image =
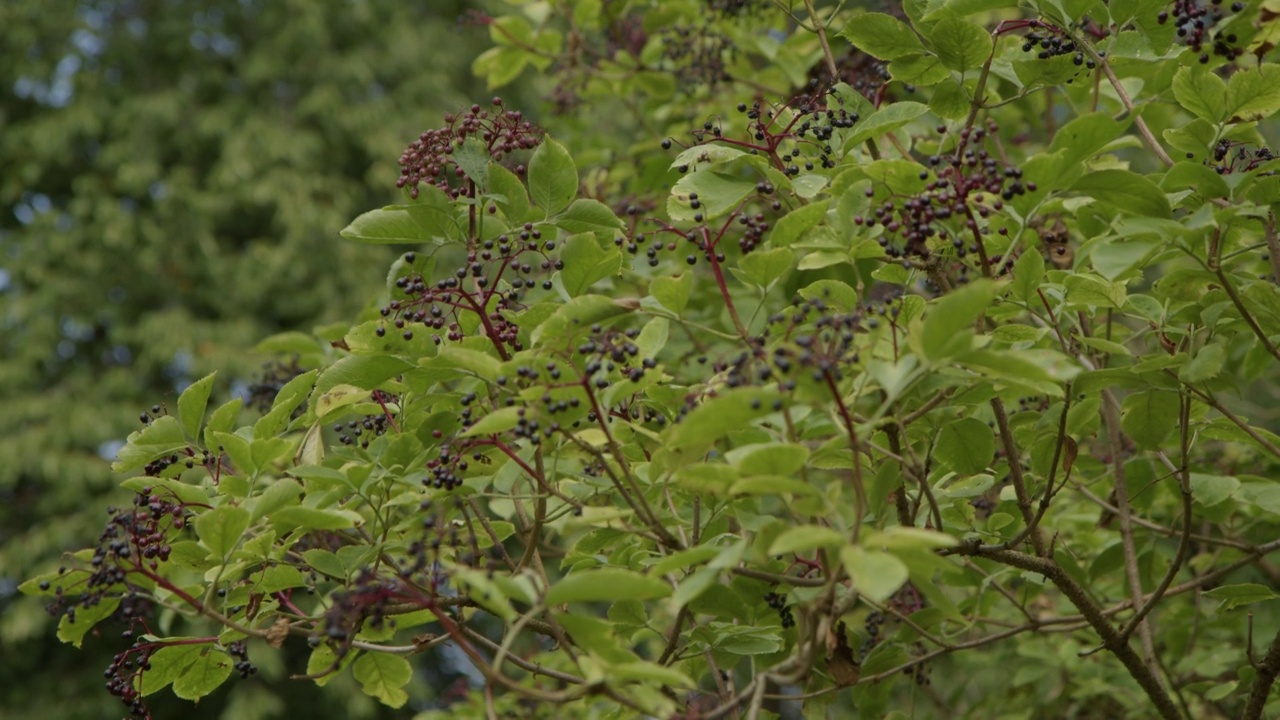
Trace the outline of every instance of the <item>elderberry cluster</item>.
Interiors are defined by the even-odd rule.
[[[518,309],[522,291],[539,285],[533,274],[547,274],[564,268],[563,260],[550,258],[546,253],[556,248],[555,240],[540,242],[542,234],[533,224],[527,222],[514,239],[505,234],[483,242],[468,251],[465,262],[451,276],[432,282],[417,272],[398,278],[395,284],[404,296],[391,301],[379,311],[406,341],[415,337],[411,325],[420,325],[432,332],[432,341],[438,345],[445,341],[460,341],[464,336],[460,313],[482,315],[481,328],[492,341],[517,351],[523,349],[517,325],[505,317],[504,312]],[[387,328],[384,323],[374,331],[378,337],[386,336]],[[405,255],[406,264],[412,265],[417,254],[410,252]],[[551,282],[549,278],[541,280],[542,289],[551,289]],[[508,287],[498,287],[498,281],[506,279]],[[528,254],[537,256],[529,262]]]
[[[405,596],[405,589],[399,580],[380,578],[371,570],[366,568],[359,572],[353,584],[347,589],[336,591],[331,596],[331,604],[323,617],[321,635],[338,645],[339,654],[345,652],[347,639],[353,636],[367,622],[374,627],[381,627],[387,616],[388,605]]]
[[[493,110],[482,109],[477,103],[464,113],[444,115],[445,127],[424,132],[407,147],[398,160],[402,170],[396,187],[408,188],[411,198],[418,198],[420,184],[426,183],[436,186],[452,199],[472,196],[474,189],[469,183],[459,182],[466,174],[453,156],[469,137],[482,141],[491,159],[498,163],[517,151],[531,150],[542,142],[543,130],[524,118],[522,112],[503,109],[503,99],[496,97],[492,101]],[[516,174],[523,174],[524,166],[519,164],[515,169]]]
[[[720,83],[733,81],[728,72],[728,64],[736,53],[736,46],[728,36],[718,31],[711,22],[692,26],[675,24],[662,32],[662,55],[668,72],[672,73],[681,87],[690,88],[701,86],[713,88]]]
[[[104,671],[105,687],[108,693],[118,698],[128,709],[131,718],[137,718],[141,720],[151,720],[152,716],[143,699],[139,687],[141,674],[151,669],[150,658],[158,646],[139,640],[132,647],[114,656],[111,665]]]
[[[1212,32],[1213,27],[1226,16],[1222,8],[1224,0],[1212,0],[1207,5],[1198,0],[1174,0],[1171,17],[1170,11],[1161,11],[1157,16],[1157,21],[1161,24],[1167,23],[1172,16],[1178,37],[1182,39],[1186,46],[1199,54],[1199,61],[1203,64],[1208,63],[1211,55],[1203,50],[1206,43],[1211,44],[1212,54],[1230,60],[1243,56],[1245,49],[1235,45],[1239,38],[1233,33]],[[1246,6],[1244,2],[1236,1],[1229,6],[1231,12],[1237,13],[1243,11]]]
[[[1224,138],[1218,141],[1215,145],[1212,152],[1214,163],[1213,168],[1219,175],[1226,175],[1238,172],[1247,172],[1257,169],[1261,164],[1278,158],[1268,147],[1261,147],[1255,150],[1250,148],[1244,143],[1232,141]]]
[[[257,672],[257,667],[249,661],[246,641],[242,640],[230,643],[227,648],[228,653],[230,654],[234,661],[233,669],[239,673],[241,678],[246,679]]]
[[[390,425],[390,418],[386,412],[362,417],[334,425],[333,429],[338,435],[339,442],[344,445],[357,446],[367,449],[372,439],[384,435]],[[386,404],[395,402],[399,399],[388,393],[375,389],[371,394],[371,399],[375,402]]]
[[[1023,52],[1035,52],[1038,59],[1045,60],[1055,57],[1070,55],[1074,64],[1078,66],[1085,66],[1092,71],[1097,65],[1092,59],[1085,56],[1074,40],[1064,34],[1057,28],[1044,24],[1038,24],[1042,32],[1033,31],[1028,33],[1021,48]]]
[[[171,531],[186,527],[185,507],[153,493],[153,488],[145,487],[134,498],[132,506],[127,508],[108,507],[110,520],[100,536],[98,545],[86,570],[74,574],[75,582],[70,586],[59,584],[54,588],[54,599],[47,608],[52,615],[64,615],[73,623],[77,610],[95,607],[107,598],[121,598],[118,612],[123,620],[130,621],[149,612],[149,604],[140,600],[128,580],[131,572],[146,569],[157,570],[160,562],[168,561],[172,550],[169,539]],[[48,590],[49,582],[41,582],[41,590]],[[66,567],[59,569],[59,576],[66,576]],[[74,588],[75,598],[69,593]]]
[[[951,245],[956,257],[963,258],[967,253],[980,251],[977,244],[979,236],[989,233],[989,227],[979,221],[1004,208],[1004,202],[1037,189],[1035,182],[1023,182],[1021,170],[1015,166],[1001,164],[980,145],[989,134],[994,134],[998,128],[992,121],[987,128],[963,129],[960,134],[962,143],[976,145],[945,159],[937,154],[928,159],[929,165],[935,168],[936,178],[927,183],[923,192],[913,197],[889,197],[873,209],[870,217],[858,216],[853,219],[856,225],[881,226],[885,231],[879,242],[889,257],[928,260],[938,248],[929,241],[934,239]],[[921,179],[929,178],[928,170],[921,170]],[[875,188],[868,188],[867,196],[874,196]],[[947,127],[939,126],[938,131],[945,135]]]
[[[774,592],[765,593],[764,600],[768,606],[779,613],[782,628],[790,628],[795,626],[795,619],[784,595]]]

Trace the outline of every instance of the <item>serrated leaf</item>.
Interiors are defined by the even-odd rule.
[[[560,215],[555,218],[555,224],[569,233],[610,232],[624,228],[625,225],[608,206],[597,200],[586,198],[577,198]]]
[[[416,203],[404,205],[392,205],[363,213],[339,233],[343,238],[366,244],[419,244],[428,243],[441,244],[448,241],[460,241],[464,236],[456,218],[454,206],[439,188],[425,184],[419,187],[419,197]]]
[[[229,656],[206,646],[179,675],[173,682],[173,693],[179,698],[195,701],[209,694],[229,678],[233,664]]]
[[[199,644],[176,644],[162,647],[150,655],[148,659],[151,668],[141,674],[138,689],[142,696],[149,696],[167,687],[188,668],[207,647]]]
[[[1015,296],[1024,301],[1030,303],[1037,294],[1045,275],[1045,265],[1043,257],[1037,248],[1023,251],[1014,264],[1013,273],[1012,290]]]
[[[919,38],[909,26],[896,18],[885,13],[861,13],[850,19],[841,34],[856,47],[866,53],[882,60],[891,60],[906,55],[924,53],[925,49]]]
[[[996,288],[993,283],[984,280],[971,283],[941,297],[926,310],[922,328],[922,347],[927,358],[936,361],[950,357],[968,346],[973,324],[986,310],[995,296]]]
[[[315,392],[323,394],[339,385],[350,385],[367,390],[375,389],[388,380],[416,367],[412,362],[389,355],[374,355],[372,356],[350,356],[342,358],[324,370],[315,381]]]
[[[846,535],[829,527],[814,525],[803,525],[789,528],[776,537],[769,547],[768,554],[774,556],[805,552],[821,548],[836,547],[845,543],[848,539]]]
[[[752,283],[761,287],[768,287],[775,281],[791,270],[794,256],[791,250],[784,247],[768,250],[757,250],[742,258],[739,263],[743,276]]]
[[[980,472],[988,467],[994,455],[995,444],[993,430],[985,423],[973,418],[962,418],[943,424],[934,448],[934,454],[937,459],[958,473],[971,474]]]
[[[982,27],[959,18],[947,17],[935,24],[927,33],[934,51],[943,64],[949,68],[961,73],[978,68],[984,64],[992,52],[993,42],[991,35]]]
[[[655,278],[650,282],[649,289],[650,294],[661,304],[666,308],[677,315],[681,313],[688,303],[693,284],[693,275],[690,271],[674,277],[661,277]]]
[[[818,224],[824,219],[830,203],[830,199],[824,199],[795,209],[778,219],[768,237],[770,244],[776,248],[786,247],[791,245],[805,233]]]
[[[471,437],[496,434],[515,428],[525,413],[524,407],[502,407],[483,416],[463,433],[461,437]]]
[[[850,545],[843,548],[840,553],[841,560],[853,583],[853,589],[877,604],[884,602],[906,583],[909,577],[909,570],[903,562],[892,554],[876,550],[869,550],[857,545]]]
[[[297,481],[291,478],[281,478],[274,481],[254,500],[251,515],[251,521],[267,516],[283,507],[297,503],[303,493],[303,488]]]
[[[898,101],[881,107],[869,117],[862,120],[855,124],[853,132],[847,136],[844,146],[846,152],[867,140],[876,138],[900,128],[928,112],[929,107],[921,103],[909,101]]]
[[[586,232],[568,237],[561,253],[561,258],[564,262],[564,269],[559,272],[566,291],[572,298],[582,294],[595,283],[600,280],[618,273],[622,265],[622,251],[610,243],[607,247],[603,247],[595,234]]]
[[[1164,391],[1147,391],[1130,394],[1123,400],[1121,424],[1124,431],[1140,448],[1150,450],[1159,449],[1162,443],[1174,432],[1179,414],[1179,399],[1175,393]]]
[[[364,652],[352,665],[352,672],[355,679],[360,682],[363,691],[388,706],[394,708],[402,707],[407,701],[408,695],[404,688],[412,678],[413,670],[408,660],[401,656],[380,652]]]
[[[1128,170],[1109,169],[1085,173],[1070,189],[1083,194],[1126,213],[1149,217],[1166,218],[1171,217],[1172,211],[1168,198],[1155,183],[1146,177]]]
[[[1183,107],[1199,117],[1213,123],[1219,122],[1223,117],[1223,111],[1225,106],[1227,86],[1225,82],[1214,73],[1201,64],[1180,67],[1173,79],[1172,86],[1175,98]]]
[[[573,160],[566,148],[552,137],[546,137],[530,159],[527,173],[530,196],[535,204],[544,210],[547,217],[552,217],[570,205],[578,192],[578,173]]]
[[[548,605],[558,605],[579,602],[592,602],[611,601],[626,598],[637,600],[648,600],[666,597],[672,594],[672,588],[663,580],[620,568],[593,568],[573,572],[555,584],[547,593],[545,601]]]
[[[212,373],[188,386],[178,398],[178,416],[188,437],[193,438],[199,437],[199,432],[216,373]]]
[[[674,221],[693,222],[699,214],[704,220],[712,220],[722,216],[735,208],[745,199],[756,192],[756,182],[739,176],[727,174],[711,169],[706,169],[687,174],[680,178],[673,187],[667,202],[667,212]],[[691,199],[695,194],[699,204],[698,208],[692,208]]]
[[[1232,74],[1226,86],[1225,103],[1225,117],[1234,122],[1255,122],[1268,118],[1280,109],[1280,65],[1267,63],[1260,66],[1242,68]]]
[[[225,558],[239,543],[250,522],[250,512],[244,508],[231,506],[221,506],[207,511],[198,516],[194,522],[196,532],[201,541],[213,555]]]
[[[542,344],[544,339],[557,343],[571,343],[578,334],[590,331],[591,326],[633,311],[638,304],[633,301],[619,300],[601,295],[582,295],[564,304],[538,326],[532,333],[532,341],[535,346]]]
[[[1190,476],[1190,484],[1193,498],[1198,502],[1207,507],[1216,505],[1230,498],[1241,485],[1240,481],[1236,477],[1212,475],[1192,472]]]
[[[95,604],[88,608],[76,607],[73,621],[69,615],[64,614],[59,621],[57,631],[57,636],[59,640],[79,648],[86,634],[91,630],[101,621],[111,616],[120,605],[120,597],[108,595]]]
[[[273,525],[283,529],[330,530],[336,530],[348,528],[355,526],[359,516],[350,512],[327,509],[321,509],[299,506],[293,506],[280,509],[268,518]]]
[[[695,145],[680,152],[667,169],[676,169],[682,166],[695,168],[699,165],[712,166],[725,163],[748,154],[736,148],[718,143],[710,143],[703,145]]]
[[[1214,378],[1222,371],[1226,357],[1225,347],[1220,343],[1213,343],[1201,348],[1191,360],[1180,369],[1178,379],[1185,383],[1198,383]]]
[[[1205,592],[1205,596],[1221,601],[1220,608],[1229,611],[1241,606],[1278,599],[1280,595],[1270,588],[1256,583],[1240,583],[1221,586]]]

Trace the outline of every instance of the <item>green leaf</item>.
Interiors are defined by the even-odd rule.
[[[281,529],[328,530],[336,530],[348,528],[355,526],[358,515],[338,510],[322,509],[300,506],[284,507],[268,517],[272,524]]]
[[[911,28],[896,18],[886,14],[873,12],[855,15],[840,33],[856,47],[866,53],[882,60],[890,60],[907,55],[924,53],[925,49],[921,41]]]
[[[787,476],[796,473],[804,466],[810,455],[809,449],[803,445],[786,443],[764,443],[735,449],[728,453],[728,458],[743,475],[776,475]]]
[[[482,194],[488,192],[489,170],[491,162],[491,155],[485,143],[477,137],[467,137],[460,147],[455,147],[451,158],[471,181],[476,184],[478,193]]]
[[[847,284],[837,280],[819,280],[800,290],[799,294],[806,300],[820,300],[828,305],[845,312],[850,312],[858,306],[858,299],[857,292]]]
[[[188,386],[182,393],[178,400],[178,414],[184,430],[189,438],[199,438],[199,432],[216,373],[212,373]]]
[[[376,355],[372,356],[350,356],[342,358],[324,370],[316,380],[314,392],[322,394],[339,385],[350,385],[367,390],[375,389],[385,382],[415,367],[413,363],[403,359],[387,355]]]
[[[1241,583],[1221,586],[1205,592],[1205,596],[1221,601],[1220,609],[1229,611],[1241,606],[1278,599],[1280,595],[1271,589],[1263,585],[1254,583]]]
[[[979,25],[954,17],[949,17],[941,20],[927,32],[934,50],[943,64],[951,69],[962,73],[981,67],[991,55],[993,48],[992,36]]]
[[[138,689],[142,696],[149,696],[168,686],[188,668],[209,646],[200,644],[177,644],[162,647],[149,656],[150,668],[141,674]]]
[[[844,147],[847,152],[866,140],[876,138],[900,128],[928,112],[928,106],[913,101],[899,101],[885,105],[868,117],[855,124],[853,132],[847,136]]]
[[[904,585],[909,577],[909,570],[903,562],[892,554],[876,550],[869,550],[857,545],[847,545],[840,552],[841,560],[853,583],[853,589],[873,602],[880,603],[888,599]]]
[[[195,530],[201,541],[213,555],[224,559],[238,545],[250,522],[250,513],[245,508],[229,506],[221,506],[204,512],[195,519]]]
[[[696,688],[697,684],[688,675],[675,669],[649,662],[639,661],[637,662],[613,664],[609,667],[608,676],[610,683],[631,683],[635,682],[646,683],[652,683],[664,688],[676,688],[691,689]]]
[[[695,145],[684,150],[677,155],[668,168],[673,170],[683,166],[694,168],[704,164],[709,166],[721,164],[734,160],[747,154],[745,151],[726,145],[715,143],[711,144]]]
[[[925,86],[931,86],[951,76],[950,72],[938,57],[931,53],[923,54],[905,55],[894,60],[889,64],[889,69],[892,79],[904,83]]]
[[[971,106],[971,98],[963,85],[953,79],[948,78],[936,85],[932,95],[929,100],[929,109],[937,116],[953,120],[960,120],[966,117]]]
[[[1066,299],[1073,304],[1106,308],[1122,308],[1126,300],[1125,284],[1119,281],[1109,282],[1091,274],[1079,273],[1068,276],[1064,281],[1067,291]]]
[[[775,281],[791,270],[794,260],[794,254],[790,249],[782,247],[769,250],[757,250],[742,258],[739,263],[743,276],[752,283],[766,289]]]
[[[342,658],[338,658],[333,648],[327,644],[320,644],[313,649],[309,657],[307,667],[307,675],[314,677],[315,684],[322,687],[338,676],[339,672],[351,663],[358,653],[350,652],[346,653]]]
[[[302,486],[295,480],[291,478],[281,478],[272,482],[262,494],[256,498],[252,506],[251,521],[255,521],[289,505],[297,504],[303,492]]]
[[[1146,177],[1127,170],[1108,169],[1086,173],[1072,186],[1072,190],[1086,195],[1126,213],[1150,217],[1166,218],[1171,217],[1172,211],[1168,198],[1155,183]]]
[[[500,408],[483,416],[463,433],[461,437],[471,437],[496,434],[504,432],[517,426],[520,420],[525,414],[524,408],[514,406]]]
[[[295,377],[285,384],[277,394],[270,411],[254,424],[254,438],[264,438],[276,435],[288,425],[296,409],[309,398],[319,374],[319,370],[312,370]]]
[[[1280,65],[1267,63],[1260,66],[1241,68],[1232,74],[1226,88],[1225,103],[1225,116],[1232,122],[1255,122],[1268,118],[1280,109]]]
[[[187,446],[184,431],[177,418],[170,416],[162,416],[151,421],[146,427],[130,434],[125,445],[119,452],[116,461],[111,465],[114,472],[125,472],[142,467],[157,457],[168,454]]]
[[[821,548],[837,547],[847,542],[848,538],[845,534],[828,527],[815,525],[802,525],[789,528],[775,538],[769,547],[768,554],[774,556],[805,552]]]
[[[745,199],[756,192],[756,182],[739,176],[727,174],[711,169],[705,169],[682,176],[673,187],[667,202],[667,210],[672,220],[684,222],[695,222],[695,216],[701,215],[704,220],[711,220],[720,217],[734,209]],[[695,209],[690,203],[695,194],[700,206]]]
[[[1125,433],[1142,449],[1155,450],[1174,432],[1179,414],[1179,400],[1176,393],[1155,390],[1130,394],[1123,400],[1121,426]]]
[[[1196,354],[1179,372],[1179,380],[1187,384],[1204,382],[1217,376],[1223,369],[1226,353],[1223,344],[1215,342],[1201,348]]]
[[[659,277],[652,280],[649,286],[649,292],[659,303],[672,312],[679,315],[688,304],[693,285],[694,275],[690,272],[685,272],[674,277]]]
[[[971,474],[980,472],[988,467],[994,454],[995,445],[993,431],[987,424],[974,418],[962,418],[943,425],[934,448],[934,454],[937,459],[958,473]]]
[[[1209,507],[1216,505],[1230,498],[1241,485],[1240,481],[1236,477],[1212,475],[1192,472],[1190,476],[1190,482],[1193,498],[1204,506]]]
[[[585,198],[578,198],[573,201],[566,210],[555,219],[555,224],[569,233],[606,232],[611,232],[624,228],[625,224],[620,220],[608,206],[597,200]]]
[[[528,165],[528,182],[530,195],[536,205],[543,209],[547,217],[552,217],[570,205],[578,192],[578,173],[573,160],[566,148],[549,135],[536,150]]]
[[[1070,164],[1075,164],[1091,159],[1124,132],[1125,125],[1105,113],[1095,112],[1078,116],[1063,126],[1054,134],[1049,153],[1062,152],[1063,162]]]
[[[475,350],[454,346],[450,346],[442,349],[437,356],[424,364],[432,368],[448,368],[464,370],[484,380],[492,381],[497,378],[501,371],[501,361],[489,354]]]
[[[120,605],[120,597],[108,595],[95,604],[88,608],[76,607],[73,622],[68,615],[63,615],[58,623],[57,636],[61,642],[72,644],[79,649],[86,634],[91,630],[101,621],[111,616]]]
[[[1029,303],[1036,297],[1045,275],[1045,265],[1043,257],[1038,249],[1025,249],[1014,263],[1013,272],[1012,291],[1017,298]]]
[[[487,88],[491,91],[502,87],[514,81],[528,65],[531,59],[530,54],[521,48],[509,46],[498,46],[489,48],[477,56],[471,65],[471,71],[474,76],[486,78]]]
[[[1197,116],[1212,123],[1216,123],[1222,120],[1226,102],[1227,84],[1213,72],[1202,65],[1196,64],[1181,67],[1174,76],[1172,84],[1174,95],[1179,104]]]
[[[610,242],[607,247],[603,247],[594,233],[586,232],[568,237],[560,257],[564,262],[564,269],[559,272],[565,289],[572,298],[582,294],[595,283],[604,278],[618,274],[622,266],[622,252]]]
[[[826,215],[830,202],[828,198],[795,209],[778,219],[768,237],[770,244],[776,248],[786,247],[791,245],[808,231],[820,223]]]
[[[209,694],[227,680],[231,673],[233,663],[228,655],[206,646],[181,673],[173,682],[173,692],[177,697],[187,700],[197,700]]]
[[[408,701],[408,693],[403,689],[412,678],[413,670],[408,660],[400,655],[380,652],[363,652],[352,665],[353,676],[361,685],[363,692],[392,708],[400,708]]]
[[[579,602],[591,602],[612,601],[621,599],[648,600],[663,598],[672,594],[672,588],[663,580],[620,568],[592,568],[573,572],[555,584],[547,593],[545,601],[547,605],[558,605]]]
[[[996,293],[995,285],[984,279],[964,286],[939,298],[925,313],[922,330],[923,334],[921,341],[925,356],[931,360],[938,361],[951,356],[968,347],[973,325],[989,306]]]
[[[207,447],[215,447],[216,443],[213,439],[216,433],[223,433],[230,432],[235,426],[243,405],[243,398],[237,397],[223,404],[212,413],[204,431],[204,442]]]
[[[494,203],[501,209],[510,222],[515,223],[524,221],[529,213],[530,203],[527,190],[524,184],[514,173],[497,163],[491,163],[489,170],[489,190],[495,197]]]
[[[367,212],[359,216],[340,232],[341,237],[366,244],[415,244],[429,243],[442,244],[448,241],[460,241],[464,236],[457,222],[453,206],[441,190],[433,186],[424,184],[419,187],[420,196],[417,203],[408,205],[394,205]]]
[[[713,443],[734,430],[741,429],[753,420],[772,412],[772,404],[779,399],[777,394],[754,388],[734,388],[706,401],[690,412],[681,423],[667,429],[664,433],[664,445],[671,450],[685,450],[700,454],[710,447]]]
[[[600,295],[582,295],[564,304],[538,326],[532,333],[532,343],[536,346],[542,344],[544,339],[559,345],[571,343],[578,334],[590,331],[591,326],[630,312],[639,304],[632,300],[620,300]]]

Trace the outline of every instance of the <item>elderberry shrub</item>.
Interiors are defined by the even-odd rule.
[[[481,141],[486,152],[495,161],[507,161],[514,153],[533,149],[542,141],[543,130],[524,118],[522,111],[504,109],[502,98],[494,97],[491,110],[476,104],[460,114],[449,114],[444,117],[445,127],[423,132],[400,156],[401,173],[396,187],[408,189],[410,197],[417,199],[421,183],[433,184],[452,199],[473,196],[475,186],[461,181],[466,179],[465,171],[454,156],[470,138]],[[516,165],[517,174],[523,172],[524,165]]]

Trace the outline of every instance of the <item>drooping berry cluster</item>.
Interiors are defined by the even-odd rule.
[[[978,250],[979,238],[990,230],[983,220],[1002,210],[1006,201],[1036,190],[1035,182],[1024,182],[1019,168],[1001,163],[982,146],[983,141],[998,129],[992,121],[987,128],[963,129],[960,134],[963,146],[975,145],[946,158],[936,154],[927,160],[937,175],[926,184],[922,193],[910,197],[890,196],[872,210],[870,217],[858,216],[853,219],[856,225],[883,226],[884,234],[879,241],[888,257],[927,260],[948,243],[958,259]],[[921,170],[921,179],[930,179],[929,171]],[[945,135],[948,129],[941,125],[938,132]],[[875,188],[868,188],[867,196],[874,196]]]
[[[1226,16],[1222,8],[1224,0],[1212,0],[1207,5],[1198,0],[1174,0],[1171,14],[1169,10],[1161,11],[1157,16],[1157,21],[1161,24],[1165,24],[1172,18],[1178,35],[1187,47],[1200,54],[1199,61],[1203,64],[1208,63],[1211,55],[1203,50],[1206,43],[1211,44],[1212,54],[1230,60],[1243,56],[1245,49],[1236,45],[1238,38],[1234,33],[1213,32],[1214,26]],[[1231,12],[1237,13],[1243,11],[1246,6],[1244,2],[1236,1],[1229,6]]]
[[[768,606],[778,612],[781,621],[781,625],[784,629],[794,627],[795,623],[794,616],[788,604],[785,596],[776,592],[770,592],[765,594],[764,599]]]
[[[142,697],[139,687],[140,676],[151,668],[150,658],[158,646],[139,640],[134,646],[114,656],[111,665],[104,671],[105,687],[108,693],[118,698],[128,709],[131,718],[137,718],[141,720],[151,720],[151,714]]]
[[[334,424],[333,429],[338,435],[338,439],[341,444],[351,446],[357,446],[367,449],[374,438],[382,436],[392,424],[391,416],[385,411],[381,413],[368,415],[342,423]],[[371,399],[375,402],[382,404],[384,408],[389,404],[397,401],[397,397],[379,390],[374,390],[371,394]]]
[[[513,153],[532,149],[542,142],[543,130],[524,118],[522,112],[504,109],[501,97],[492,99],[493,110],[485,110],[478,103],[462,114],[446,114],[444,128],[423,132],[402,154],[399,160],[401,171],[396,187],[408,189],[411,197],[417,198],[421,183],[433,184],[453,199],[460,196],[471,197],[474,191],[470,183],[462,182],[466,174],[453,155],[470,137],[482,141],[491,159],[502,162]],[[525,167],[519,164],[514,171],[520,175]]]

